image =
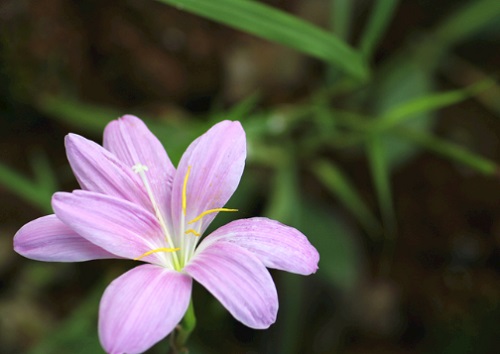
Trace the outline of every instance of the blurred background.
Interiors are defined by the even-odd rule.
[[[500,92],[497,81],[500,59],[500,2],[493,0],[353,0],[277,0],[255,1],[231,0],[124,0],[120,1],[0,0],[0,353],[102,353],[97,336],[97,313],[100,296],[110,281],[137,263],[125,261],[97,261],[74,264],[38,262],[22,258],[12,250],[12,237],[24,223],[51,212],[50,199],[54,191],[78,189],[65,156],[63,138],[71,131],[101,143],[103,128],[109,121],[127,113],[139,115],[162,141],[175,164],[190,142],[216,122],[225,119],[240,120],[247,132],[249,156],[241,185],[228,206],[240,209],[238,215],[218,215],[211,230],[233,218],[266,215],[298,228],[308,236],[321,255],[320,270],[309,278],[273,271],[281,304],[277,322],[268,331],[254,331],[239,324],[202,286],[194,285],[194,302],[198,324],[189,342],[190,353],[495,353],[498,349],[500,306],[500,187],[498,163],[500,159]],[[167,339],[148,352],[167,353]]]

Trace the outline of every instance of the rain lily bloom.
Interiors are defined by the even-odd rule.
[[[14,249],[23,256],[42,261],[75,262],[107,258],[124,258],[145,262],[114,280],[104,292],[99,308],[99,334],[102,345],[108,353],[136,353],[143,352],[168,335],[182,319],[189,306],[193,279],[200,283],[221,302],[235,318],[251,328],[264,329],[276,321],[278,301],[275,285],[266,267],[307,275],[316,272],[319,255],[304,235],[295,229],[263,217],[236,220],[218,229],[201,240],[203,234],[217,213],[237,211],[224,207],[240,181],[246,157],[246,137],[239,122],[224,121],[217,124],[193,142],[183,155],[176,170],[159,141],[139,118],[127,115],[108,124],[105,129],[103,147],[78,135],[69,134],[65,141],[68,160],[82,189],[71,193],[61,192],[53,194],[52,203],[55,214],[36,219],[23,226],[14,237]]]

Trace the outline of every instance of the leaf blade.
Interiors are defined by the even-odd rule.
[[[398,3],[398,0],[377,0],[370,15],[368,22],[361,38],[359,47],[364,56],[368,59],[372,56],[377,44],[386,30]]]
[[[175,6],[180,9],[185,10],[257,36],[287,46],[334,65],[360,80],[365,80],[368,75],[368,70],[360,54],[334,35],[305,21],[269,6],[254,1],[246,0],[156,0],[161,2]]]
[[[345,206],[358,220],[367,233],[373,237],[378,236],[380,232],[380,225],[376,218],[348,179],[339,168],[329,161],[319,160],[312,165],[312,171],[325,187],[342,202]]]

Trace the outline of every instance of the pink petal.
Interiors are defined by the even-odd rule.
[[[76,233],[62,222],[54,215],[48,215],[34,220],[26,224],[18,231],[14,237],[14,250],[25,257],[32,259],[41,261],[62,262],[78,262],[96,259],[111,258],[118,258],[118,257],[93,244]]]
[[[254,254],[236,245],[225,242],[215,242],[205,247],[201,243],[196,253],[184,270],[215,296],[237,320],[252,328],[259,329],[265,329],[275,322],[278,308],[278,300],[275,285],[268,271]]]
[[[234,192],[241,178],[246,158],[246,140],[244,130],[239,122],[224,121],[217,124],[193,142],[181,158],[173,183],[172,198],[172,220],[181,220],[182,210],[182,196],[184,182],[189,166],[191,167],[186,190],[186,222],[193,219],[206,210],[223,207]],[[213,213],[206,216],[200,221],[189,226],[189,228],[198,229],[202,233],[217,214]]]
[[[148,170],[146,174],[153,193],[163,215],[168,221],[170,217],[170,213],[169,208],[173,177],[175,173],[175,169],[160,141],[156,138],[142,121],[137,117],[129,115],[125,115],[120,119],[110,122],[105,129],[104,134],[104,147],[114,154],[126,165],[130,167],[140,164],[147,166]]]
[[[114,254],[124,257],[134,259],[153,249],[165,247],[162,231],[158,222],[154,215],[139,206],[118,198],[101,194],[85,191],[77,190],[72,193],[61,192],[55,193],[52,199],[52,205],[57,217],[72,229],[91,242]],[[143,260],[159,264],[164,264],[161,260],[170,262],[170,255],[166,253],[155,253],[144,258]]]
[[[148,209],[152,209],[151,204],[147,195],[144,187],[138,176],[134,173],[131,167],[127,166],[120,161],[111,153],[99,145],[78,135],[73,134],[69,134],[65,140],[67,156],[74,173],[82,189],[114,196],[139,204]]]
[[[181,320],[187,309],[191,295],[192,281],[189,276],[154,265],[141,265],[129,271],[113,281],[106,289],[100,303],[99,316],[99,335],[101,343],[107,353],[126,353],[131,354],[144,352],[169,334]]]
[[[319,255],[317,251],[303,234],[294,228],[282,224],[276,221],[265,218],[260,217],[237,220],[223,226],[215,231],[203,241],[208,243],[220,241],[228,242],[236,244],[252,252],[263,262],[266,267],[278,269],[299,274],[308,275],[316,272],[318,268]]]

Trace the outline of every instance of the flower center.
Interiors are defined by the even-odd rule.
[[[208,214],[219,212],[235,212],[239,209],[221,208],[215,208],[204,211],[194,218],[186,223],[185,219],[187,207],[187,186],[191,170],[191,166],[188,166],[186,174],[184,178],[182,190],[182,199],[181,203],[182,207],[181,222],[181,230],[185,230],[183,233],[187,235],[192,234],[197,237],[201,236],[201,224],[199,224],[197,228],[190,228],[186,230],[187,225],[193,224],[199,221]],[[153,249],[133,259],[136,260],[140,260],[145,257],[152,254],[162,252],[167,252],[172,253],[175,270],[180,270],[188,260],[189,254],[192,254],[197,243],[196,241],[192,242],[185,242],[184,237],[180,237],[181,246],[180,247],[164,247]],[[140,164],[133,165],[133,171],[139,175],[145,187],[147,193],[150,199],[157,218],[164,234],[168,245],[174,246],[173,242],[160,209],[154,197],[154,195],[146,175],[148,170],[147,166]],[[179,259],[176,251],[180,250],[184,255],[183,259]],[[187,246],[188,250],[185,249]]]

